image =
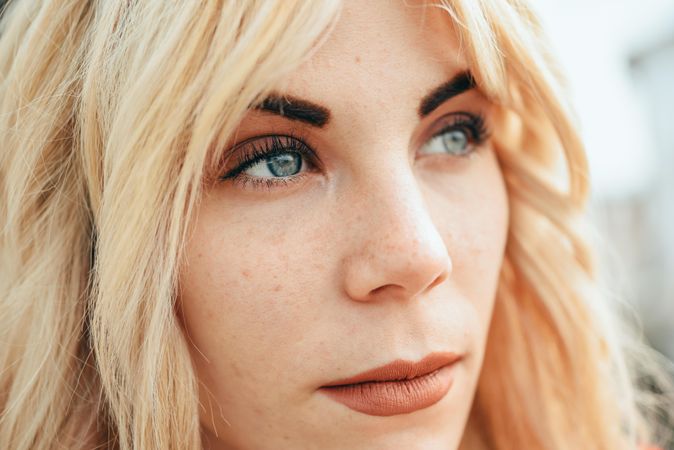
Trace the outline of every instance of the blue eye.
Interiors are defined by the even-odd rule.
[[[295,152],[286,152],[267,157],[246,169],[242,172],[250,176],[262,178],[275,177],[290,177],[298,174],[302,167],[303,156]]]
[[[234,147],[240,151],[232,156],[237,159],[237,166],[220,177],[221,180],[232,180],[240,184],[244,187],[249,184],[270,189],[279,185],[285,185],[297,181],[304,176],[305,172],[316,167],[314,152],[299,139],[291,136],[272,135],[258,137]]]
[[[469,139],[465,131],[458,129],[454,129],[443,132],[429,139],[422,147],[422,152],[428,154],[436,154],[441,153],[459,156],[468,154],[470,150],[470,144]]]
[[[456,113],[448,116],[450,123],[445,125],[439,132],[435,134],[422,145],[420,151],[425,154],[446,154],[454,156],[466,156],[473,152],[477,146],[481,145],[488,137],[484,122],[481,116],[468,113]]]

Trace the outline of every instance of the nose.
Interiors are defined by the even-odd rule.
[[[358,199],[351,202],[350,211],[358,219],[353,221],[349,234],[353,237],[351,251],[345,258],[344,283],[347,295],[353,300],[365,302],[389,299],[412,299],[420,296],[448,278],[452,269],[452,262],[443,238],[433,222],[413,174],[409,171],[392,178],[392,173],[380,181],[370,179],[366,189],[359,190]]]

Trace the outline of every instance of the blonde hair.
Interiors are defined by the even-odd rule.
[[[198,388],[187,344],[173,310],[183,246],[208,168],[216,165],[225,142],[249,107],[271,92],[280,79],[304,61],[334,23],[340,5],[336,1],[268,0],[194,2],[12,1],[0,24],[0,221],[0,448],[29,449],[110,447],[124,449],[200,449]],[[560,80],[549,58],[537,21],[519,0],[448,0],[439,5],[451,15],[478,86],[500,106],[500,126],[493,139],[509,192],[511,216],[509,235],[484,364],[463,447],[502,449],[625,449],[654,438],[640,407],[622,340],[629,335],[614,322],[600,294],[581,218],[588,192],[586,160]],[[555,186],[560,158],[567,164],[566,191]]]

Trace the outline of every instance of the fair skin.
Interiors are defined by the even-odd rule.
[[[205,449],[455,449],[459,445],[472,403],[481,367],[507,233],[508,211],[506,190],[490,139],[481,141],[469,121],[480,114],[490,129],[493,108],[477,87],[442,101],[422,117],[419,105],[434,89],[468,69],[448,17],[438,9],[413,7],[408,2],[347,1],[334,31],[308,60],[286,77],[281,94],[329,109],[329,118],[321,127],[254,108],[243,119],[233,143],[242,145],[218,172],[224,176],[236,169],[242,154],[271,145],[269,135],[294,136],[275,141],[287,147],[286,166],[263,159],[241,171],[247,182],[225,178],[206,188],[186,249],[186,263],[180,275],[180,317],[187,333],[200,386],[201,417]],[[400,359],[417,361],[432,352],[453,352],[463,356],[454,366],[454,383],[439,402],[410,413],[379,417],[355,411],[319,392],[321,385]],[[296,149],[306,143],[314,157],[299,156]],[[267,186],[281,176],[294,182]]]

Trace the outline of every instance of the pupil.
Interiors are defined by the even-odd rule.
[[[299,154],[295,153],[285,153],[287,154],[278,155],[271,157],[267,162],[267,166],[269,170],[274,176],[281,177],[286,177],[294,175],[298,173],[301,167],[301,158]]]
[[[451,152],[460,152],[464,150],[467,145],[467,137],[464,132],[458,130],[454,130],[445,134],[443,139],[444,147]]]

